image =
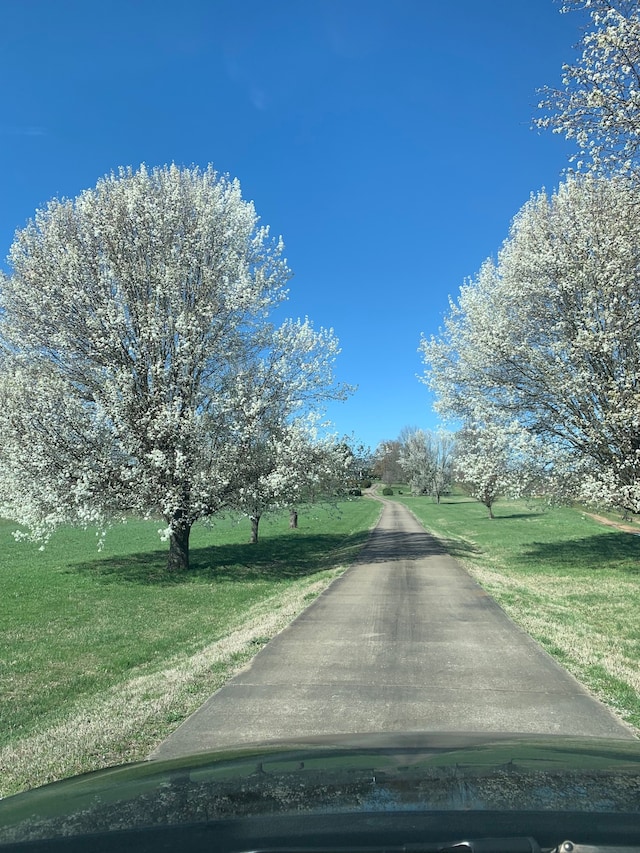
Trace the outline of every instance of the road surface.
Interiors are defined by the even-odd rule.
[[[356,563],[291,624],[260,651],[251,664],[216,693],[154,752],[151,758],[168,758],[236,744],[321,735],[398,731],[548,733],[578,736],[633,737],[632,733],[506,616],[493,600],[402,505],[385,500],[380,520]]]

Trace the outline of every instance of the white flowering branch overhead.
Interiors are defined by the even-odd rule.
[[[636,0],[566,0],[562,11],[585,10],[590,14],[591,27],[583,36],[580,46],[582,52],[575,63],[563,65],[562,89],[547,87],[541,90],[540,116],[533,120],[539,128],[548,128],[577,143],[577,152],[574,161],[580,169],[584,168],[601,173],[620,172],[638,174],[640,167],[640,6]]]

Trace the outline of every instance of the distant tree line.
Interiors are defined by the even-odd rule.
[[[450,492],[453,474],[454,450],[454,439],[451,433],[426,431],[415,427],[404,427],[397,439],[384,441],[379,444],[374,457],[373,472],[385,485],[407,482],[411,491],[415,495],[430,495],[439,503],[442,496]]]

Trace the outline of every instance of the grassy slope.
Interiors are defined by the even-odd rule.
[[[458,558],[511,616],[596,695],[639,732],[640,728],[640,537],[603,526],[579,511],[569,508],[548,508],[523,502],[500,502],[495,509],[496,518],[492,521],[481,504],[462,497],[447,498],[439,506],[427,497],[412,498],[404,496],[397,498],[410,508],[429,530],[441,538],[452,555]]]
[[[134,521],[109,531],[103,552],[97,553],[94,531],[60,530],[43,552],[29,542],[15,542],[11,534],[15,525],[0,523],[0,570],[3,590],[0,609],[0,795],[90,769],[142,757],[309,603],[358,552],[379,512],[379,506],[370,500],[343,503],[339,513],[323,510],[301,513],[298,530],[289,530],[287,516],[266,518],[261,523],[261,543],[248,545],[249,523],[221,522],[210,529],[199,527],[192,533],[192,569],[188,575],[174,576],[165,572],[166,552],[157,535],[158,524]]]

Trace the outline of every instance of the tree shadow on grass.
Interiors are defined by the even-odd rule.
[[[640,537],[635,533],[613,532],[558,542],[532,542],[528,550],[523,551],[522,558],[528,563],[546,564],[550,567],[565,567],[570,569],[609,570],[616,570],[632,575],[640,575]]]
[[[305,577],[352,562],[368,538],[368,531],[363,531],[348,537],[328,534],[308,535],[287,535],[265,538],[255,544],[223,544],[192,548],[190,554],[190,569],[186,572],[168,572],[167,567],[167,549],[121,555],[77,563],[70,567],[70,571],[86,574],[107,583],[125,583],[166,586],[197,582],[283,580]]]
[[[361,531],[351,536],[324,534],[286,535],[264,538],[256,544],[221,544],[191,549],[189,572],[168,572],[167,567],[167,550],[158,550],[101,558],[74,564],[69,571],[87,574],[104,583],[168,586],[191,583],[237,582],[296,579],[352,563],[357,558],[362,562],[378,563],[396,560],[413,561],[436,555],[448,554],[454,557],[468,556],[479,551],[474,544],[458,540],[438,539],[425,532],[408,533],[375,530],[371,537],[369,531]]]
[[[449,555],[455,558],[461,558],[470,557],[481,553],[481,549],[473,543],[464,540],[448,539],[440,539],[441,544]]]
[[[529,512],[523,512],[503,513],[498,510],[494,512],[494,518],[487,520],[494,521],[513,519],[531,519],[540,517],[543,513],[536,510]]]

